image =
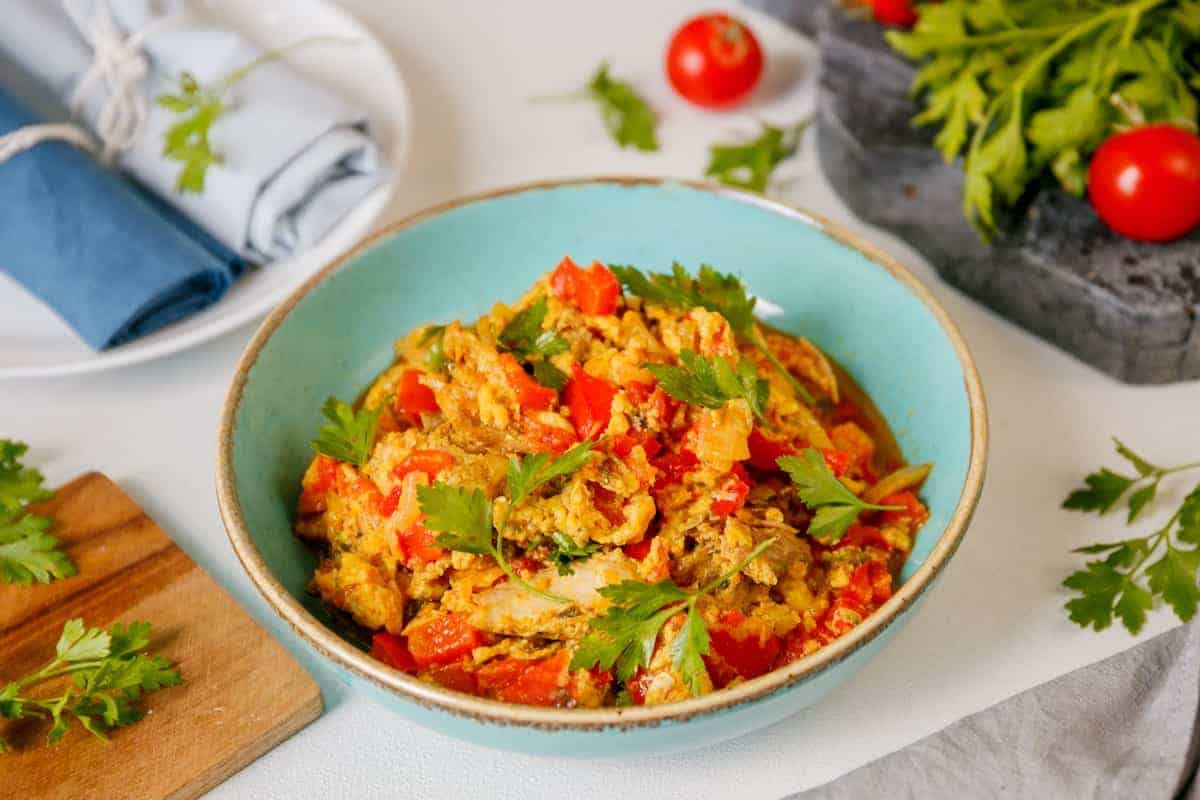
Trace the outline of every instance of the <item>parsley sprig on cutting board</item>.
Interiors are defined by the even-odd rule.
[[[934,143],[949,162],[962,155],[965,175],[964,211],[986,237],[997,228],[997,207],[1015,205],[1031,182],[1048,171],[1070,192],[1084,193],[1089,155],[1121,121],[1120,107],[1135,108],[1150,122],[1168,121],[1195,129],[1197,108],[1194,92],[1200,85],[1200,72],[1188,52],[1200,39],[1200,0],[1150,0],[1051,2],[1044,0],[949,0],[919,5],[919,21],[911,32],[892,31],[886,37],[897,50],[922,64],[912,87],[925,106],[914,122],[940,128]]]
[[[734,567],[716,579],[693,591],[682,588],[669,579],[652,584],[628,580],[598,590],[611,604],[605,615],[589,620],[591,631],[580,643],[570,662],[570,669],[615,669],[615,676],[622,681],[630,680],[639,668],[650,664],[659,633],[668,620],[679,614],[685,614],[684,622],[669,646],[673,665],[692,695],[701,694],[706,670],[703,660],[710,643],[707,624],[696,608],[699,599],[722,586],[774,543],[775,537],[762,542]]]
[[[1073,552],[1105,557],[1091,561],[1064,581],[1064,586],[1080,594],[1065,605],[1073,622],[1099,631],[1110,626],[1115,615],[1133,635],[1141,630],[1156,599],[1165,601],[1183,622],[1195,616],[1200,597],[1196,574],[1200,566],[1200,485],[1195,486],[1163,526],[1146,535],[1079,548]],[[1162,481],[1173,475],[1200,468],[1200,462],[1161,468],[1116,440],[1117,453],[1132,467],[1133,475],[1104,468],[1085,476],[1085,485],[1071,493],[1062,505],[1066,509],[1103,514],[1113,511],[1124,498],[1128,524],[1134,524],[1156,499]]]
[[[60,548],[58,540],[48,532],[52,525],[52,520],[27,512],[28,504],[51,498],[54,494],[43,487],[44,477],[40,471],[23,465],[20,459],[27,450],[27,445],[7,439],[0,439],[0,581],[7,583],[28,584],[35,582],[46,583],[54,579],[76,575],[76,567]]]
[[[52,744],[61,740],[74,721],[98,738],[105,739],[111,729],[138,722],[144,714],[136,704],[143,694],[184,683],[179,673],[166,658],[149,656],[143,652],[150,642],[151,628],[150,623],[134,622],[125,627],[118,623],[108,630],[87,627],[79,618],[65,623],[52,660],[30,674],[0,686],[0,719],[46,718],[53,721],[47,740]],[[69,675],[73,681],[63,690],[48,697],[34,697],[29,691],[42,684]],[[0,753],[8,749],[4,741],[0,739]]]

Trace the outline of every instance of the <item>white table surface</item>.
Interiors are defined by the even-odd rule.
[[[337,682],[274,617],[236,564],[214,504],[213,469],[218,411],[237,357],[252,333],[249,327],[192,351],[150,364],[85,378],[0,383],[0,433],[32,443],[31,457],[56,484],[90,468],[102,470],[120,482],[188,552],[312,669],[325,691],[327,711],[320,720],[215,790],[212,797],[497,797],[776,797],[824,782],[1013,694],[1137,643],[1121,629],[1086,633],[1067,621],[1059,581],[1080,562],[1068,549],[1121,531],[1120,523],[1061,512],[1057,505],[1087,469],[1110,460],[1110,433],[1166,463],[1196,458],[1200,384],[1151,389],[1121,386],[1011,325],[943,284],[915,253],[895,239],[855,223],[821,178],[810,147],[783,170],[779,197],[849,223],[908,263],[931,286],[965,333],[982,371],[992,419],[992,454],[985,496],[964,545],[918,615],[877,660],[818,707],[766,730],[710,749],[669,757],[594,762],[513,755],[470,746],[416,727]],[[417,128],[411,166],[389,219],[462,194],[528,180],[573,175],[627,173],[696,177],[703,171],[706,144],[752,127],[755,116],[782,122],[799,118],[812,104],[814,53],[809,43],[750,13],[771,62],[766,97],[741,113],[718,115],[695,111],[674,100],[661,75],[660,54],[674,24],[703,5],[687,2],[466,2],[409,3],[348,0],[347,4],[393,49],[413,92]],[[607,57],[618,75],[634,79],[660,110],[662,152],[650,155],[616,149],[588,105],[530,105],[528,97],[572,90]],[[1142,638],[1170,628],[1174,618],[1160,610]]]

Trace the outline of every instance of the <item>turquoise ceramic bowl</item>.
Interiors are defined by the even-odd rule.
[[[986,443],[985,407],[978,375],[960,335],[934,299],[907,271],[883,254],[819,219],[750,195],[676,182],[602,179],[518,188],[462,200],[416,215],[377,234],[307,283],[265,321],[244,354],[224,409],[217,462],[220,507],[233,547],[251,578],[273,608],[338,671],[404,717],[446,733],[503,749],[587,756],[652,753],[701,746],[771,724],[822,698],[874,656],[915,612],[918,600],[958,547],[977,502],[984,474]],[[600,710],[564,710],[514,706],[464,695],[418,681],[377,662],[323,625],[318,604],[304,592],[315,559],[291,533],[291,517],[325,397],[354,398],[391,360],[393,339],[420,323],[481,316],[498,300],[514,300],[540,274],[553,267],[565,253],[584,263],[595,259],[664,270],[677,260],[694,270],[702,261],[741,275],[778,327],[808,336],[849,370],[882,408],[910,461],[936,464],[923,492],[931,511],[893,598],[854,631],[809,658],[741,685],[674,705]]]

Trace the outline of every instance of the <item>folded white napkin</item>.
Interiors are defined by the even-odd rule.
[[[262,64],[230,91],[231,108],[213,126],[209,140],[224,162],[209,168],[203,194],[181,194],[174,190],[181,163],[163,158],[163,132],[180,117],[154,104],[159,94],[176,93],[179,73],[188,71],[202,83],[212,83],[256,58],[262,51],[236,31],[219,27],[181,0],[8,0],[0,33],[0,49],[67,103],[94,58],[95,17],[103,2],[119,26],[129,33],[148,29],[143,48],[151,63],[150,75],[141,83],[150,112],[138,140],[118,157],[118,165],[183,211],[229,247],[255,261],[277,259],[313,244],[389,175],[368,130],[366,115],[278,60]],[[93,126],[108,96],[101,81],[84,96],[82,119]],[[353,42],[314,42],[310,47],[354,47]],[[153,24],[166,15],[169,24]]]

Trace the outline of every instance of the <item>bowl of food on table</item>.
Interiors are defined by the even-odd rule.
[[[931,295],[895,261],[823,220],[746,193],[672,181],[603,178],[524,186],[449,203],[388,227],[309,281],[266,320],[244,353],[222,414],[217,477],[220,509],[234,550],[270,606],[340,674],[413,721],[470,740],[513,750],[598,755],[661,752],[703,745],[765,726],[817,701],[876,655],[907,620],[964,536],[982,486],[987,444],[986,415],[980,380],[961,335]]]

